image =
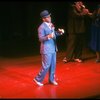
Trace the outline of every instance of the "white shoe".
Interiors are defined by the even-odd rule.
[[[52,82],[51,83],[51,84],[56,85],[57,85],[59,84],[55,81],[54,81]]]
[[[35,79],[34,78],[35,83],[39,86],[43,86],[44,85],[40,82],[39,82]]]
[[[80,59],[74,59],[74,61],[81,63],[83,61]]]
[[[70,61],[66,59],[68,58],[64,57],[63,62],[66,63]]]
[[[62,60],[64,61],[62,62],[67,63],[67,60],[65,59]]]

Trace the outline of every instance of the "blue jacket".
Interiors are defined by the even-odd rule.
[[[56,40],[56,36],[59,36],[59,32],[58,34],[54,29],[50,29],[44,21],[39,27],[38,29],[38,33],[39,41],[41,42],[40,49],[40,53],[43,54],[53,53],[59,50],[57,50]],[[52,33],[54,30],[55,36],[53,39],[48,39],[47,35]]]

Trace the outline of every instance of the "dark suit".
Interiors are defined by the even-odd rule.
[[[80,12],[78,12],[74,5],[71,5],[69,9],[68,15],[67,30],[68,34],[67,43],[66,58],[69,60],[73,58],[76,59],[81,59],[82,53],[83,42],[85,30],[85,16],[80,14],[82,13]]]

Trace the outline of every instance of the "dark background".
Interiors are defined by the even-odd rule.
[[[65,50],[66,48],[66,37],[67,31],[66,27],[67,19],[67,12],[69,4],[70,3],[75,2],[73,1],[0,1],[0,56],[7,57],[11,57],[22,56],[39,54],[39,48],[40,44],[38,40],[37,29],[41,22],[40,13],[42,10],[47,9],[51,14],[53,23],[55,24],[56,28],[63,28],[65,29],[65,33],[62,37],[58,37],[57,40],[58,47],[59,51]],[[90,9],[91,13],[97,6],[97,4],[100,4],[99,2],[95,1],[82,1],[85,3],[86,7]]]

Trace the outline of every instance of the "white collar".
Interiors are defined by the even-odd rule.
[[[46,23],[49,27],[51,23],[43,22]]]

